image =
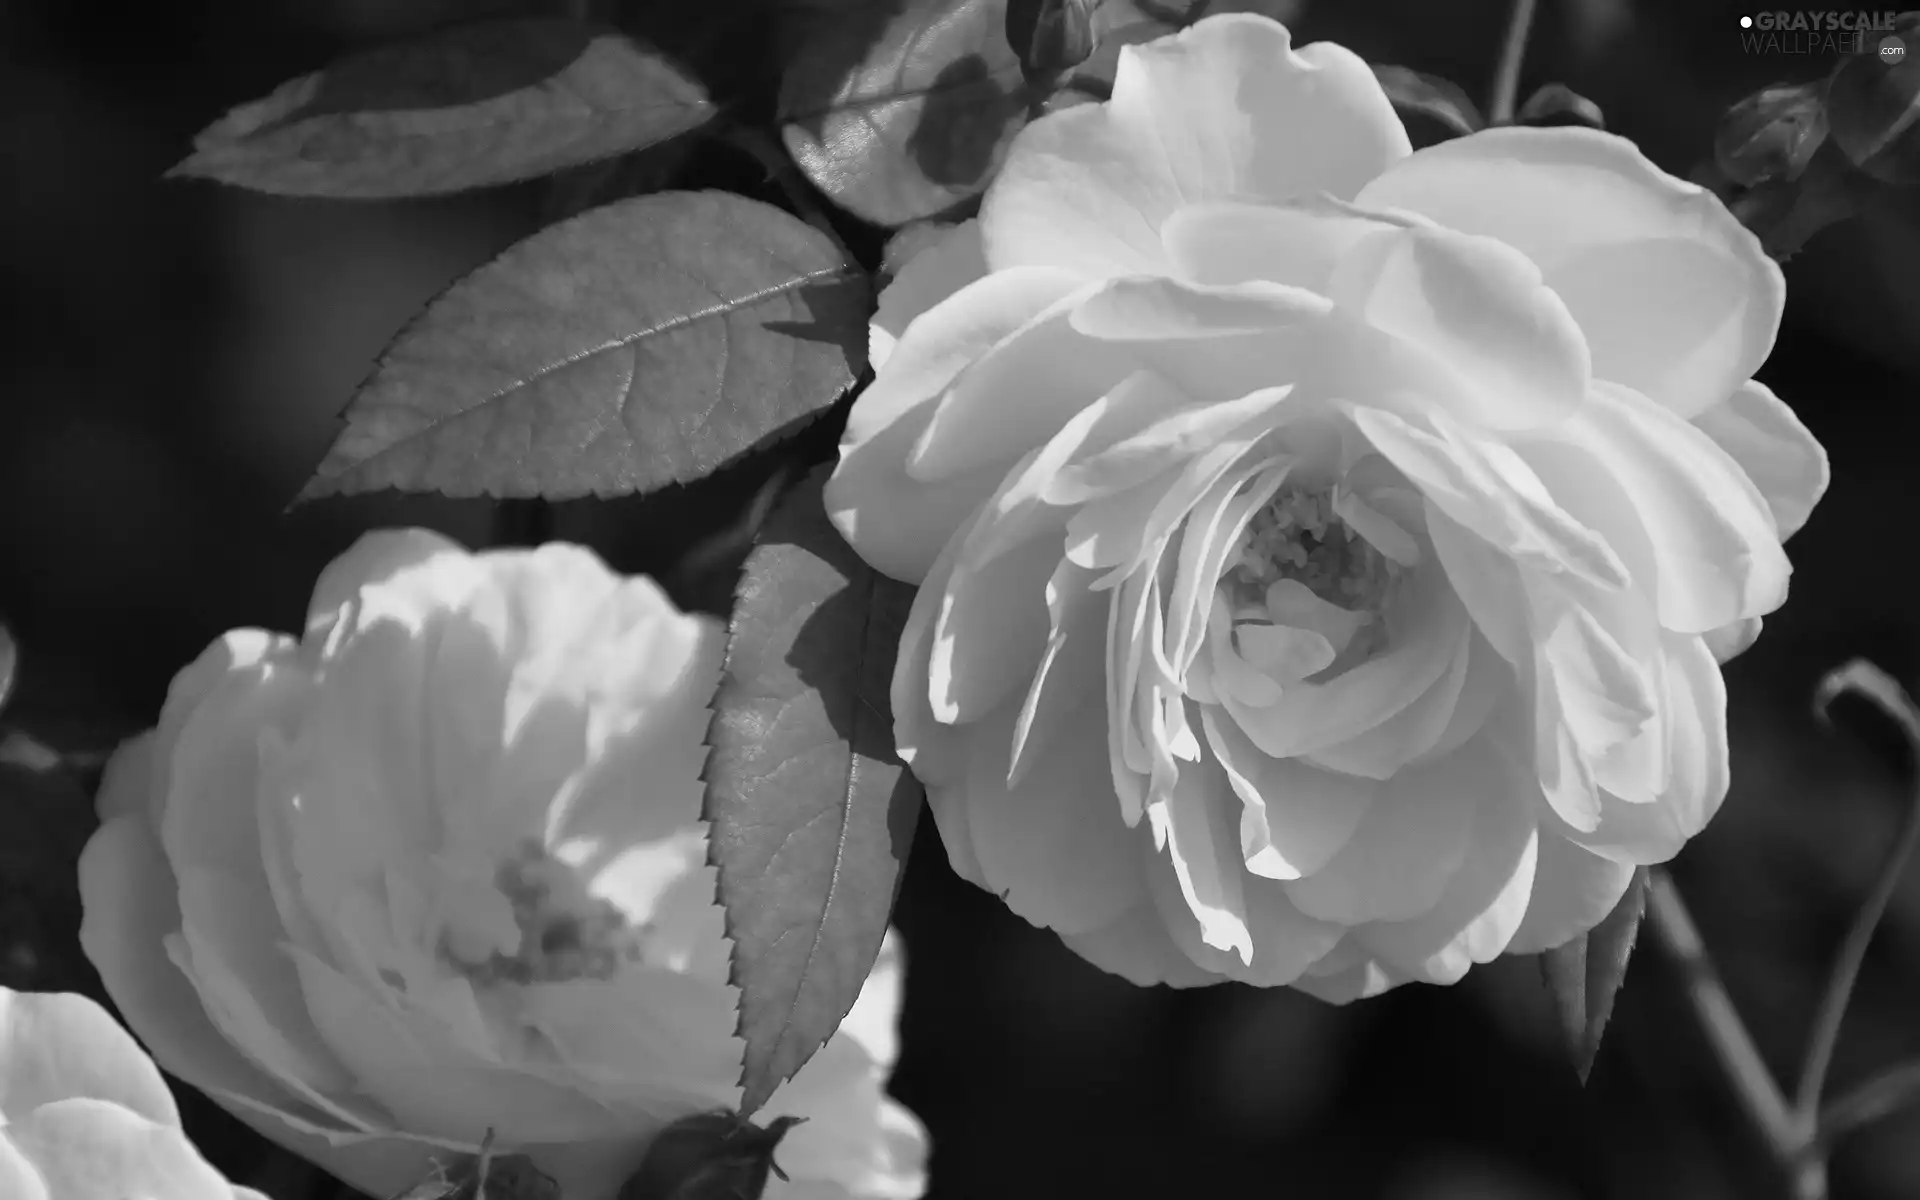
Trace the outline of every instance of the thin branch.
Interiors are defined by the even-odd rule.
[[[1849,1090],[1828,1104],[1819,1121],[1815,1142],[1823,1152],[1854,1129],[1900,1110],[1920,1097],[1920,1059],[1894,1067]]]
[[[1664,871],[1652,871],[1647,903],[1647,922],[1660,944],[1681,972],[1685,992],[1700,1021],[1711,1046],[1754,1125],[1782,1164],[1798,1160],[1802,1138],[1781,1090],[1743,1024],[1674,883]]]
[[[1852,991],[1875,931],[1920,840],[1920,787],[1916,787],[1894,844],[1869,895],[1858,910],[1839,951],[1816,1017],[1801,1071],[1795,1099],[1796,1114],[1809,1131],[1817,1120],[1820,1098]],[[1822,683],[1815,708],[1823,715],[1833,699],[1846,691],[1863,695],[1900,725],[1920,760],[1920,712],[1897,682],[1865,660],[1855,660],[1829,675]]]
[[[1514,0],[1487,108],[1488,121],[1493,127],[1513,123],[1520,71],[1536,5],[1536,0]]]

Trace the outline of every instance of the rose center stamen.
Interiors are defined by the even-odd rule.
[[[651,926],[633,923],[612,902],[589,894],[573,868],[553,856],[531,839],[497,867],[493,887],[510,907],[518,944],[496,937],[483,955],[463,927],[462,914],[449,913],[449,927],[441,939],[441,953],[454,969],[477,984],[526,984],[610,979],[627,964],[645,961]]]
[[[1254,514],[1222,578],[1235,619],[1271,620],[1268,590],[1283,579],[1300,583],[1322,600],[1346,610],[1377,616],[1400,569],[1334,512],[1330,492],[1285,488]]]

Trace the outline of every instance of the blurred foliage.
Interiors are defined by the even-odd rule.
[[[55,747],[96,751],[153,719],[172,673],[223,628],[298,625],[314,573],[371,524],[427,524],[471,544],[549,536],[592,542],[618,567],[661,576],[681,603],[717,611],[732,587],[682,563],[749,528],[767,464],[749,463],[631,504],[557,504],[533,526],[488,501],[369,495],[282,512],[334,436],[336,415],[392,336],[436,293],[552,218],[553,199],[531,185],[375,206],[278,199],[159,179],[219,113],[338,56],[459,18],[580,8],[491,0],[213,0],[197,6],[17,2],[0,8],[0,242],[10,321],[0,453],[0,605],[23,650],[7,718]],[[1660,958],[1636,956],[1586,1089],[1568,1072],[1534,961],[1505,960],[1452,989],[1411,988],[1344,1010],[1287,992],[1142,990],[1098,972],[949,872],[933,830],[922,829],[897,918],[914,956],[895,1091],[933,1131],[933,1198],[1237,1195],[1415,1200],[1590,1197],[1709,1200],[1779,1195]],[[1912,92],[1891,73],[1854,78],[1832,56],[1749,53],[1732,3],[1572,0],[1541,5],[1522,86],[1560,80],[1673,173],[1706,177],[1755,223],[1778,222],[1793,242],[1786,326],[1763,376],[1831,450],[1836,484],[1793,545],[1794,598],[1728,672],[1735,784],[1723,813],[1674,868],[1762,1052],[1783,1077],[1798,1054],[1828,961],[1900,815],[1894,777],[1848,743],[1818,736],[1806,704],[1817,678],[1837,661],[1865,654],[1908,681],[1920,673],[1910,554],[1898,537],[1915,514],[1910,448],[1920,433],[1920,214],[1902,173],[1912,166]],[[0,984],[101,993],[78,949],[71,863],[93,819],[80,789],[0,763]],[[808,13],[859,7],[884,29],[906,0],[627,0],[586,6],[635,26],[700,78],[717,105],[765,124],[777,114],[769,67],[805,34]],[[1483,93],[1507,1],[1323,0],[1292,17],[1299,42],[1323,38]],[[1836,1088],[1920,1051],[1920,878],[1900,888],[1869,957],[1833,1070]],[[782,203],[764,164],[726,144],[671,142],[615,171],[578,167],[566,211],[684,179]],[[1837,1200],[1920,1195],[1920,1113],[1906,1111],[1842,1143],[1833,1168]],[[323,1196],[326,1185],[203,1100],[182,1096],[189,1130],[216,1166],[281,1200]],[[1092,49],[1040,106],[1099,95],[1121,44],[1151,35],[1163,5],[1113,3],[1096,7]],[[862,262],[876,262],[884,233],[839,213],[831,225]],[[1086,44],[1069,38],[1035,56],[1029,34],[1019,87]],[[805,456],[825,454],[833,429],[803,433]],[[1449,132],[1415,121],[1416,143]]]

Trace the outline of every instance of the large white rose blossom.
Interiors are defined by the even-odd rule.
[[[1712,817],[1728,786],[1722,658],[1743,648],[1788,590],[1783,540],[1803,523],[1828,480],[1822,449],[1753,373],[1771,349],[1784,299],[1782,274],[1716,198],[1659,170],[1623,138],[1585,129],[1498,128],[1414,152],[1367,64],[1328,42],[1295,49],[1281,24],[1236,14],[1122,53],[1110,101],[1052,114],[1021,132],[979,215],[907,261],[881,301],[872,334],[876,379],[854,404],[826,504],[867,562],[921,588],[900,646],[892,697],[899,750],[925,785],[953,867],[1093,962],[1139,983],[1292,985],[1340,1002],[1416,979],[1447,984],[1498,953],[1548,949],[1590,928],[1617,902],[1637,865],[1667,860]]]
[[[682,1117],[737,1105],[743,1045],[734,1035],[737,1002],[700,812],[704,736],[725,638],[718,621],[680,613],[652,580],[614,575],[589,550],[565,545],[474,553],[418,530],[369,534],[320,576],[302,638],[245,629],[226,634],[174,680],[157,729],[124,746],[111,761],[99,800],[103,824],[82,856],[83,945],[128,1023],[160,1063],[263,1133],[374,1196],[393,1196],[492,1133],[495,1153],[528,1153],[570,1200],[611,1200],[661,1128]],[[924,1191],[925,1131],[883,1092],[894,1059],[902,964],[891,938],[852,1012],[826,1046],[772,1096],[761,1117],[802,1116],[775,1156],[793,1182],[769,1185],[772,1200],[910,1200]]]

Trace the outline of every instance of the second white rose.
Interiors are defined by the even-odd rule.
[[[301,639],[251,629],[229,632],[175,679],[157,729],[117,752],[99,796],[103,823],[82,857],[83,945],[127,1022],[163,1067],[203,1090],[259,1131],[375,1196],[396,1195],[427,1175],[432,1160],[472,1152],[491,1132],[498,1153],[525,1153],[574,1200],[611,1200],[659,1130],[681,1118],[738,1104],[742,1044],[734,1035],[737,1002],[700,809],[704,736],[725,638],[718,621],[680,613],[651,579],[620,577],[579,546],[474,553],[418,530],[370,534],[321,575]],[[826,1046],[772,1096],[762,1116],[802,1115],[775,1158],[793,1180],[770,1185],[771,1200],[912,1200],[924,1191],[925,1131],[883,1092],[895,1053],[902,966],[891,938],[850,1015]]]

